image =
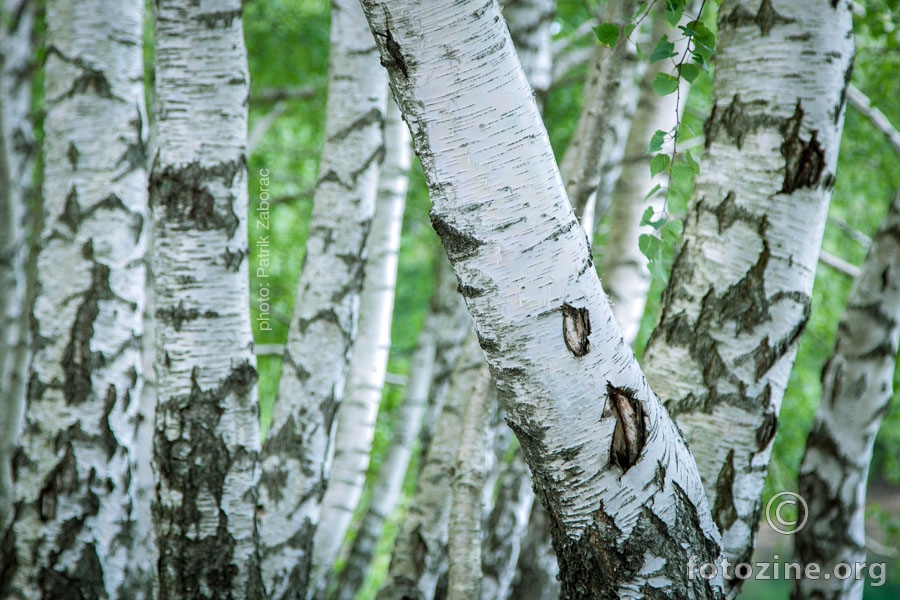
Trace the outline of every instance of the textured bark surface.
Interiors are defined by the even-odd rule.
[[[313,547],[311,586],[322,587],[337,555],[361,496],[368,467],[378,410],[381,399],[391,342],[390,338],[401,231],[411,156],[409,134],[395,103],[390,101],[384,131],[385,157],[379,180],[375,212],[370,233],[364,285],[360,298],[359,329],[348,374],[346,395],[339,412],[334,444],[335,450],[330,479],[322,503],[321,524],[316,531]]]
[[[347,565],[340,575],[340,581],[335,597],[341,600],[352,600],[363,581],[372,559],[385,522],[396,507],[417,439],[425,427],[426,414],[442,407],[453,364],[444,366],[458,356],[462,340],[471,327],[471,321],[461,297],[456,291],[457,280],[445,258],[441,257],[434,291],[413,358],[403,403],[395,420],[395,430],[372,491],[372,501],[359,527],[347,560]]]
[[[654,596],[718,597],[720,582],[690,578],[683,566],[691,555],[708,562],[718,558],[718,537],[693,460],[682,438],[648,385],[616,325],[590,259],[587,240],[569,205],[540,116],[495,3],[464,1],[419,9],[413,2],[396,1],[385,4],[363,1],[373,30],[390,34],[378,37],[397,100],[409,127],[432,194],[432,224],[441,237],[456,274],[505,409],[533,473],[535,488],[548,510],[561,573],[563,595],[572,598],[611,598],[631,590]],[[632,458],[621,467],[610,463],[616,430],[621,431]],[[621,398],[622,410],[607,410],[610,397]],[[582,355],[572,351],[574,340]]]
[[[345,380],[356,330],[365,263],[365,250],[374,209],[380,165],[384,156],[383,135],[387,92],[386,75],[378,63],[378,51],[356,0],[339,0],[331,3],[331,47],[325,137],[304,262],[285,351],[283,373],[264,450],[260,486],[260,537],[264,585],[271,598],[302,598],[306,593],[311,565],[311,546],[319,520],[321,503],[329,475],[331,436],[335,414],[344,394]]]
[[[454,368],[435,433],[421,471],[413,500],[404,521],[392,556],[389,577],[378,596],[382,600],[405,598],[420,600],[431,600],[437,597],[445,597],[447,593],[448,556],[447,551],[453,480],[465,414],[470,400],[479,388],[479,380],[485,375],[483,358],[474,331],[466,341]]]
[[[144,226],[147,197],[143,147],[144,131],[141,46],[143,3],[97,1],[87,2],[48,1],[45,88],[44,207],[31,331],[34,342],[26,418],[14,464],[16,495],[14,520],[3,541],[5,571],[0,589],[3,598],[136,597],[150,578],[135,582],[128,570],[134,523],[133,487],[134,430],[141,389],[141,319],[144,302]]]
[[[242,12],[239,0],[209,4],[156,0],[155,5],[156,150],[150,180],[150,197],[153,221],[153,260],[156,352],[155,363],[158,398],[154,444],[154,466],[158,481],[154,515],[159,553],[157,576],[160,598],[255,598],[259,592],[255,521],[259,434],[255,360],[248,305],[246,127],[249,78],[242,34]]]
[[[597,206],[596,201],[602,174],[607,179],[614,175],[601,167],[620,163],[636,98],[637,84],[644,66],[636,57],[633,44],[621,35],[613,48],[597,45],[584,86],[582,111],[574,133],[560,164],[560,170],[563,174],[567,193],[577,216],[580,220],[587,209],[590,213],[590,223],[585,222],[585,229],[592,232],[594,220],[605,212],[607,206]],[[622,30],[635,16],[638,4],[637,0],[611,0],[605,10],[603,22],[615,24]]]
[[[844,100],[854,52],[849,8],[847,2],[764,0],[752,3],[725,1],[720,8],[713,110],[705,126],[706,152],[685,226],[684,243],[676,259],[664,298],[663,312],[646,351],[644,363],[648,378],[685,434],[700,471],[715,520],[723,535],[725,556],[733,562],[747,562],[752,551],[758,520],[760,499],[782,399],[801,335],[809,317],[811,291],[834,177],[845,104]]]
[[[28,244],[27,232],[32,228],[31,219],[27,219],[29,203],[33,200],[32,178],[36,149],[30,116],[34,45],[32,37],[36,5],[30,0],[6,1],[0,4],[0,98],[4,99],[0,105],[0,414],[4,414],[0,428],[0,536],[10,517],[13,500],[12,461],[24,413],[27,377],[26,371],[30,347],[26,279]]]
[[[823,573],[836,573],[835,566],[840,563],[855,565],[866,562],[865,535],[866,482],[875,438],[893,395],[893,379],[900,336],[900,197],[898,193],[878,230],[861,271],[851,291],[846,309],[839,324],[835,346],[822,374],[823,392],[800,468],[799,492],[808,504],[807,525],[794,534],[797,555],[804,564],[816,563]],[[795,580],[792,599],[810,598],[858,600],[862,598],[865,581],[854,576]]]
[[[551,84],[552,66],[552,29],[556,8],[556,0],[502,0],[503,16],[507,23],[517,54],[538,102],[542,103],[544,97]]]
[[[647,267],[647,259],[640,250],[638,242],[640,234],[654,232],[650,226],[640,227],[642,214],[648,205],[658,211],[663,208],[664,194],[660,193],[646,200],[648,194],[656,184],[667,186],[666,172],[652,177],[648,167],[650,156],[647,150],[651,136],[658,130],[669,132],[677,123],[686,102],[688,87],[685,81],[681,80],[680,103],[676,94],[660,96],[651,88],[656,75],[662,72],[676,75],[674,67],[669,59],[651,64],[645,71],[640,83],[637,106],[633,115],[624,150],[620,176],[616,178],[615,190],[612,196],[609,219],[610,225],[601,272],[604,287],[609,297],[613,313],[622,330],[625,339],[630,345],[636,339],[652,278]],[[657,40],[666,35],[680,38],[673,41],[678,58],[683,55],[687,41],[667,25],[660,5],[654,16],[653,40]],[[672,154],[672,143],[663,146],[663,153]],[[687,25],[688,19],[684,19],[681,25]]]
[[[451,487],[452,494],[448,533],[448,596],[450,600],[477,599],[481,593],[482,571],[482,527],[483,495],[493,461],[491,444],[493,423],[492,414],[496,414],[496,393],[492,392],[493,382],[483,357],[479,357],[482,365],[478,372],[471,375],[471,391],[462,421]]]

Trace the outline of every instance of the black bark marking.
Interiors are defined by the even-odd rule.
[[[70,333],[68,343],[63,353],[61,364],[65,377],[63,392],[68,405],[78,405],[88,400],[93,394],[92,377],[94,369],[103,365],[104,361],[102,354],[92,352],[91,344],[94,334],[94,324],[99,314],[100,301],[114,298],[109,286],[110,269],[105,265],[95,262],[91,270],[91,283],[83,295],[82,301],[78,307]],[[93,251],[90,240],[82,249],[86,259],[92,259]]]
[[[850,58],[849,63],[845,72],[838,102],[834,109],[833,121],[835,125],[837,125],[843,112],[845,107],[847,90],[850,84],[853,69],[855,62],[855,55]]]
[[[718,233],[722,234],[736,222],[746,223],[751,227],[764,235],[768,224],[766,215],[759,216],[746,209],[736,204],[736,196],[733,191],[729,191],[724,199],[714,208],[708,209],[716,216],[718,223]]]
[[[41,520],[45,522],[55,519],[56,515],[59,494],[72,494],[78,487],[78,476],[75,456],[71,444],[66,446],[64,455],[48,475],[38,496],[37,503],[38,513]]]
[[[478,250],[484,243],[473,235],[467,232],[462,231],[456,228],[446,221],[443,216],[432,210],[430,216],[433,227],[438,234],[442,241],[449,259],[454,262],[471,258],[477,254]]]
[[[51,568],[41,568],[38,578],[43,598],[51,598],[55,600],[104,600],[109,598],[103,579],[103,569],[95,545],[91,543],[85,545],[77,562],[71,573],[59,571]]]
[[[176,331],[181,331],[184,323],[196,320],[201,318],[211,319],[218,318],[219,314],[216,311],[208,310],[202,313],[196,308],[185,308],[183,300],[180,300],[178,305],[164,308],[158,308],[155,314],[156,318],[163,323],[171,325]]]
[[[126,143],[126,149],[120,157],[115,166],[117,167],[124,165],[125,169],[114,178],[114,181],[119,181],[127,175],[132,172],[145,169],[147,161],[147,150],[145,142],[142,136],[143,132],[143,122],[140,107],[136,107],[136,118],[128,122],[135,128],[131,137],[124,137],[120,138]]]
[[[388,61],[383,54],[380,60],[381,64],[390,71],[393,68],[399,69],[404,78],[408,80],[409,76],[407,64],[402,52],[399,44],[393,36],[391,29],[393,25],[391,17],[385,5],[383,7],[385,18],[385,32],[383,33],[373,29],[374,34],[385,39],[385,49],[390,58]]]
[[[646,442],[646,426],[642,403],[634,397],[631,391],[616,387],[607,382],[608,407],[616,421],[610,451],[610,464],[616,465],[626,473],[639,459]]]
[[[725,463],[720,471],[715,485],[716,497],[712,512],[713,518],[720,532],[728,530],[738,519],[738,514],[734,504],[733,491],[734,479],[736,474],[734,466],[734,457],[735,453],[732,448],[728,454]]]
[[[214,11],[197,14],[197,20],[209,29],[215,29],[219,21],[222,23],[221,28],[231,28],[235,19],[240,20],[242,17],[242,7],[236,9],[230,10]]]
[[[76,146],[73,142],[70,142],[68,148],[67,153],[67,157],[73,170],[77,170],[79,159],[80,154]]]
[[[244,249],[238,249],[233,252],[230,248],[226,248],[224,253],[222,255],[225,267],[228,271],[237,272],[240,270],[240,266],[247,253]]]
[[[343,140],[356,131],[372,125],[376,125],[381,129],[384,125],[384,114],[379,108],[371,108],[369,111],[359,116],[351,123],[345,126],[328,138],[330,142],[338,142]]]
[[[783,185],[779,192],[789,194],[803,187],[814,188],[819,182],[825,166],[825,154],[824,150],[817,140],[817,131],[812,131],[809,141],[805,141],[799,136],[804,113],[801,102],[798,100],[794,114],[785,121],[781,130],[783,137],[781,148],[782,155],[785,159],[785,173]]]
[[[64,62],[74,66],[80,70],[80,74],[72,79],[72,83],[69,89],[62,94],[52,99],[50,103],[54,104],[62,99],[70,98],[76,95],[91,92],[101,98],[123,100],[113,94],[111,85],[103,71],[97,69],[87,61],[80,57],[71,58],[64,55],[57,46],[50,44],[47,48],[47,56],[55,55]]]
[[[114,385],[109,384],[104,402],[104,408],[101,416],[99,425],[101,446],[106,450],[107,460],[111,459],[119,446],[118,441],[111,427],[109,419],[116,404],[117,400],[117,393]]]
[[[460,283],[457,287],[457,291],[465,298],[475,298],[483,296],[485,293],[485,289],[471,286]]]
[[[786,24],[795,23],[794,19],[783,16],[774,9],[771,0],[763,0],[756,14],[751,12],[742,6],[739,6],[729,14],[722,16],[719,20],[719,26],[723,29],[730,27],[740,27],[754,25],[759,27],[762,36],[768,36],[774,26],[780,24]]]
[[[581,308],[577,308],[567,303],[563,303],[561,307],[563,318],[563,338],[567,347],[575,357],[581,357],[590,352],[590,346],[589,337],[591,333],[591,326],[589,312],[586,307]]]
[[[771,319],[769,310],[770,300],[766,297],[765,286],[765,273],[770,256],[770,249],[767,241],[763,237],[763,248],[758,257],[757,261],[740,280],[731,285],[717,302],[718,312],[721,316],[720,321],[729,320],[735,323],[735,337],[743,332],[751,332],[759,325]]]
[[[67,195],[63,211],[58,220],[67,225],[73,233],[77,232],[78,227],[81,221],[81,209],[78,200],[78,195],[76,187],[72,186]]]
[[[778,425],[778,416],[773,412],[766,412],[760,425],[756,431],[756,439],[758,451],[762,451],[769,447],[776,434]]]
[[[231,188],[235,177],[247,168],[243,156],[240,160],[225,162],[209,167],[205,167],[195,162],[179,167],[169,165],[162,169],[154,168],[150,176],[149,191],[149,198],[151,209],[165,210],[165,218],[171,225],[192,227],[201,231],[214,230],[224,230],[231,239],[239,225],[240,220],[234,211],[234,199],[231,195],[217,202],[207,185],[213,179],[221,179],[226,188]]]
[[[765,112],[754,112],[750,109],[756,108],[760,111],[765,111],[768,105],[763,101],[757,101],[746,103],[741,102],[739,94],[735,94],[727,107],[721,110],[719,102],[714,103],[710,116],[704,124],[705,146],[708,151],[713,141],[719,140],[722,129],[727,135],[726,139],[730,140],[737,148],[741,149],[745,137],[763,127],[780,127],[785,120]]]

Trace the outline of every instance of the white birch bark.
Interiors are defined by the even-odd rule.
[[[590,215],[590,224],[586,218],[584,228],[593,232],[593,222],[604,213],[607,207],[596,204],[602,174],[608,179],[616,174],[608,172],[611,166],[620,162],[636,98],[637,84],[644,66],[637,59],[633,45],[622,34],[613,48],[597,45],[584,86],[583,106],[578,123],[560,164],[569,198],[579,219],[588,211]],[[604,22],[618,25],[621,31],[634,19],[638,4],[637,0],[611,0],[605,10]]]
[[[246,125],[249,78],[242,32],[242,13],[240,1],[186,3],[161,0],[154,3],[156,107],[154,142],[156,146],[149,186],[153,223],[152,271],[154,278],[157,407],[155,420],[154,459],[157,487],[154,518],[158,548],[157,580],[159,598],[258,598],[258,559],[256,551],[255,494],[258,475],[259,432],[255,361],[248,306]]]
[[[458,435],[459,439],[451,485],[451,502],[448,529],[448,600],[472,600],[480,596],[482,576],[482,529],[483,495],[491,463],[490,432],[492,425],[491,412],[496,413],[496,395],[490,391],[493,383],[488,369],[477,345],[477,338],[473,336],[473,348],[482,368],[471,376],[471,390]]]
[[[30,353],[30,340],[28,332],[28,298],[27,279],[28,235],[32,225],[28,216],[28,203],[33,200],[32,177],[36,150],[30,115],[34,45],[32,36],[35,16],[35,4],[30,0],[6,1],[0,4],[0,119],[0,416],[0,537],[10,518],[13,500],[12,462],[25,408],[28,357]]]
[[[352,600],[363,581],[385,522],[397,505],[417,439],[421,440],[427,414],[442,407],[454,360],[458,356],[462,340],[471,327],[471,321],[462,299],[456,291],[457,280],[445,258],[441,255],[434,291],[412,361],[409,378],[402,406],[395,420],[396,424],[372,492],[372,501],[359,527],[348,557],[346,567],[341,573],[336,598],[343,600]],[[428,436],[428,444],[433,436]]]
[[[334,417],[342,399],[357,322],[364,269],[366,243],[374,210],[380,164],[384,156],[383,135],[387,90],[384,70],[379,66],[377,49],[357,3],[351,0],[332,1],[329,95],[319,177],[303,267],[284,356],[284,366],[271,426],[264,446],[260,491],[260,545],[264,586],[270,598],[304,598],[309,580],[312,541],[319,522],[321,503],[329,475],[331,434]]]
[[[321,588],[342,544],[363,490],[373,440],[378,409],[381,399],[391,342],[390,338],[402,223],[412,152],[407,128],[394,101],[389,101],[384,131],[385,158],[381,169],[375,211],[370,233],[363,288],[360,298],[359,328],[347,379],[346,396],[339,411],[334,443],[335,450],[330,479],[322,502],[321,523],[315,533],[312,558],[311,591],[314,586]]]
[[[687,438],[701,474],[716,523],[723,533],[724,555],[733,562],[746,562],[752,552],[758,520],[760,499],[782,399],[801,335],[809,316],[811,291],[834,177],[845,104],[844,96],[854,53],[849,6],[845,2],[764,0],[752,3],[724,1],[720,9],[714,107],[705,127],[706,151],[686,225],[683,245],[674,264],[660,319],[643,360],[648,377]]]
[[[621,336],[592,266],[586,237],[570,207],[537,108],[496,5],[471,0],[422,8],[403,0],[377,4],[363,0],[372,27],[377,36],[399,105],[409,126],[433,198],[432,221],[452,262],[510,423],[522,445],[539,496],[548,508],[565,597],[609,597],[651,587],[659,594],[717,598],[721,582],[689,578],[683,566],[692,554],[704,562],[718,558],[718,538],[692,457]]]
[[[556,7],[556,0],[503,0],[501,3],[504,17],[507,23],[517,54],[538,102],[541,104],[551,84],[552,68],[552,28]]]
[[[816,563],[823,573],[837,573],[835,566],[840,563],[855,565],[866,562],[865,519],[867,476],[876,434],[893,396],[893,379],[900,335],[900,194],[897,193],[875,237],[859,276],[854,283],[841,321],[833,351],[823,370],[823,395],[809,436],[800,469],[799,490],[808,507],[807,522],[794,536],[798,557],[804,564]],[[851,578],[804,578],[793,582],[792,599],[811,598],[858,600],[863,597],[864,579]]]
[[[45,79],[44,215],[37,265],[32,337],[34,341],[27,410],[15,466],[16,495],[15,512],[4,552],[7,571],[0,596],[14,598],[104,597],[137,595],[127,571],[135,517],[133,507],[134,423],[141,391],[141,318],[144,301],[144,239],[142,235],[147,200],[145,163],[141,44],[143,3],[95,0],[91,2],[50,1],[46,8],[47,48]]]
[[[624,339],[630,344],[635,340],[643,315],[651,280],[646,258],[639,249],[638,241],[641,233],[653,234],[651,226],[640,227],[641,216],[648,205],[658,211],[662,209],[664,194],[659,194],[644,200],[655,185],[667,185],[666,173],[651,177],[649,166],[648,144],[654,132],[660,130],[668,132],[678,123],[687,97],[688,86],[682,78],[679,94],[659,95],[651,88],[657,73],[676,74],[671,61],[657,61],[647,68],[641,80],[637,105],[628,133],[621,164],[621,173],[617,178],[611,200],[609,220],[611,225],[604,252],[604,258],[601,271],[604,288],[608,294],[614,315],[622,330]],[[662,4],[654,16],[653,40],[661,39],[663,35],[680,38],[673,41],[678,59],[684,54],[686,39],[678,32],[673,34],[662,14]],[[671,142],[664,145],[662,152],[670,155],[673,147]]]
[[[428,600],[446,596],[448,561],[447,551],[452,493],[452,483],[460,441],[459,437],[468,403],[477,389],[484,362],[476,337],[473,332],[465,343],[454,368],[433,439],[423,463],[413,500],[404,521],[393,552],[388,580],[378,594],[378,599],[409,598]]]

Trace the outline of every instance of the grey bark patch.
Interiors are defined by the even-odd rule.
[[[211,319],[218,318],[219,314],[215,311],[209,310],[202,312],[195,308],[186,308],[182,299],[177,306],[164,307],[158,308],[154,316],[162,323],[171,325],[176,331],[180,331],[184,324],[188,322],[203,318]]]
[[[719,474],[715,485],[716,497],[712,512],[712,516],[720,532],[728,530],[737,521],[738,516],[733,497],[733,488],[735,475],[734,460],[735,451],[731,449]]]
[[[713,141],[720,141],[722,132],[727,134],[726,139],[730,140],[737,148],[741,149],[745,137],[761,128],[781,126],[784,120],[765,112],[768,103],[759,101],[745,103],[741,101],[739,94],[735,94],[726,108],[720,108],[719,102],[715,103],[708,119],[704,124],[705,144],[706,149],[709,150]],[[753,112],[753,108],[758,108],[760,112]]]
[[[782,129],[783,141],[781,147],[781,153],[785,160],[785,170],[784,181],[780,192],[789,194],[801,188],[813,188],[818,185],[825,167],[825,152],[817,138],[817,131],[812,131],[809,140],[804,140],[800,137],[800,133],[804,112],[801,101],[798,100],[794,114],[784,122]]]
[[[475,298],[483,296],[485,293],[485,289],[471,286],[460,283],[457,287],[457,291],[465,298]]]
[[[727,229],[737,222],[742,222],[747,224],[758,231],[763,234],[767,225],[766,216],[758,216],[745,208],[736,204],[736,196],[733,191],[729,191],[724,199],[716,207],[709,210],[716,216],[718,223],[718,233],[721,234]]]
[[[485,244],[470,233],[458,229],[445,220],[443,216],[432,210],[430,216],[433,227],[438,234],[442,241],[447,254],[451,261],[455,262],[468,259],[474,257],[477,253],[479,248]]]
[[[197,18],[203,25],[209,29],[216,29],[219,25],[219,21],[221,21],[221,28],[227,28],[231,27],[235,19],[241,20],[242,16],[242,8],[220,11],[213,11],[198,14]]]
[[[165,220],[173,226],[186,226],[203,231],[220,229],[225,231],[229,238],[233,236],[239,225],[240,221],[234,210],[233,199],[230,195],[226,200],[217,202],[215,197],[207,187],[210,180],[221,179],[224,187],[228,189],[232,188],[235,176],[246,169],[246,163],[242,156],[241,160],[229,161],[207,167],[195,162],[179,167],[169,165],[162,169],[154,168],[151,173],[149,185],[149,199],[151,208],[157,210],[165,210]]]

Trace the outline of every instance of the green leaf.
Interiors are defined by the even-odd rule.
[[[651,190],[649,193],[647,193],[643,200],[645,201],[652,197],[653,196],[658,192],[659,192],[661,188],[661,184],[656,184]]]
[[[683,195],[677,190],[673,188],[669,188],[666,200],[666,204],[667,210],[670,214],[683,215],[687,212],[687,205]]]
[[[636,24],[634,23],[630,23],[625,26],[622,34],[625,39],[629,38],[631,34],[634,30],[636,28]]]
[[[649,224],[651,219],[654,215],[654,210],[652,206],[648,206],[643,213],[640,222],[640,226],[644,226]]]
[[[686,3],[684,0],[666,0],[665,14],[665,18],[667,22],[671,27],[675,27],[681,19]]]
[[[700,170],[700,166],[697,162],[693,157],[689,149],[684,155],[689,167],[695,175],[699,174]]]
[[[613,23],[605,23],[594,28],[598,44],[612,48],[617,43],[620,32],[619,27]]]
[[[677,54],[674,49],[674,44],[668,40],[667,36],[662,36],[650,56],[650,62],[652,63],[676,56]]]
[[[654,153],[659,152],[662,148],[667,132],[661,130],[657,130],[653,135],[650,141],[649,146],[649,152]]]
[[[684,79],[690,83],[693,83],[696,78],[700,73],[700,69],[696,65],[689,63],[682,63],[679,67],[679,73]]]
[[[665,284],[668,279],[668,274],[661,259],[651,260],[648,264],[648,268],[651,273],[652,277]]]
[[[679,164],[672,167],[671,172],[672,182],[682,188],[689,188],[691,184],[693,176],[693,172],[690,167]]]
[[[664,243],[671,245],[677,244],[681,237],[683,229],[683,223],[679,220],[676,219],[667,221],[660,231]]]
[[[648,258],[648,260],[652,261],[660,255],[661,245],[661,241],[657,236],[650,234],[641,234],[639,237],[639,248],[643,255]]]
[[[658,73],[652,83],[653,90],[660,96],[664,96],[669,94],[675,92],[678,87],[678,78],[666,73]]]
[[[651,159],[650,168],[651,173],[651,177],[653,177],[665,170],[668,167],[670,160],[669,156],[665,154],[657,154]]]

